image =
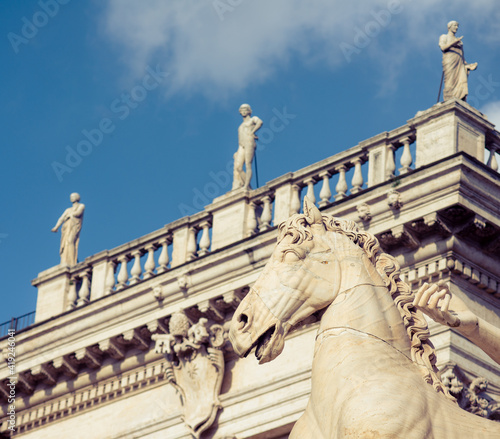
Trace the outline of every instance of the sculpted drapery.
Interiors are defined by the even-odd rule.
[[[457,38],[455,35],[458,29],[459,24],[455,21],[451,21],[448,25],[448,34],[442,35],[439,41],[439,45],[443,53],[443,58],[442,62],[444,77],[444,86],[443,97],[445,101],[454,98],[460,99],[465,101],[468,94],[468,76],[470,71],[476,69],[477,63],[471,64],[467,64],[465,60],[462,39],[463,37]]]
[[[70,197],[72,204],[70,208],[66,209],[59,219],[56,226],[51,230],[56,233],[61,226],[61,240],[60,247],[61,265],[65,265],[72,266],[76,264],[78,259],[78,254],[79,238],[82,225],[85,204],[79,203],[80,199],[80,195],[77,193],[72,193]]]

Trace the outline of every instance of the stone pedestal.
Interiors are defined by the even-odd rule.
[[[220,197],[216,198],[212,204],[206,207],[207,210],[211,211],[213,216],[212,231],[212,252],[225,246],[243,239],[247,236],[247,221],[249,213],[248,198],[248,192],[242,188],[230,192]]]
[[[495,127],[484,115],[467,103],[460,100],[450,100],[436,105],[425,111],[419,112],[415,117],[407,122],[416,128],[417,145],[416,154],[416,168],[426,165],[459,152],[464,152],[468,154],[482,162],[484,161],[485,137]]]
[[[37,278],[32,281],[32,285],[38,288],[35,323],[41,322],[66,311],[67,303],[67,298],[70,282],[70,268],[67,266],[56,266],[39,273]]]

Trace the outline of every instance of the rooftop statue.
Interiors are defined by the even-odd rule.
[[[57,232],[61,225],[61,238],[60,251],[61,261],[60,265],[66,265],[71,266],[76,265],[77,261],[79,241],[80,231],[81,230],[85,205],[79,202],[81,196],[77,193],[72,193],[69,200],[73,203],[71,207],[66,209],[52,229],[52,232]]]
[[[303,214],[296,214],[280,225],[277,246],[262,273],[235,312],[231,324],[229,336],[236,354],[246,357],[253,348],[260,363],[271,361],[282,352],[289,330],[315,312],[325,308],[316,338],[312,372],[312,387],[309,401],[305,411],[293,428],[289,439],[388,437],[409,439],[490,438],[500,438],[500,425],[462,410],[439,378],[434,348],[428,339],[430,334],[423,314],[413,305],[414,295],[407,284],[401,280],[399,266],[395,258],[383,252],[375,236],[361,229],[352,221],[324,215],[305,197]]]
[[[443,97],[444,101],[454,98],[466,101],[468,93],[468,76],[471,71],[477,69],[477,63],[469,64],[465,61],[462,41],[463,36],[457,38],[456,33],[460,23],[451,20],[448,24],[448,33],[441,36],[439,40],[439,45],[443,53],[443,63],[444,86]]]
[[[237,152],[234,155],[234,168],[233,183],[232,190],[243,187],[249,190],[252,174],[252,162],[254,157],[256,146],[256,131],[260,129],[263,123],[257,116],[251,116],[252,112],[250,105],[246,104],[241,104],[239,111],[244,120],[238,128],[238,140],[239,144]],[[245,171],[242,170],[245,163]]]

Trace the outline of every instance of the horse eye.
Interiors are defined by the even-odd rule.
[[[296,252],[292,251],[287,251],[284,253],[283,260],[285,262],[296,262],[300,261],[301,258],[298,256]]]

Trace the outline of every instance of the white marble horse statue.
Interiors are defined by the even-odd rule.
[[[289,435],[294,439],[373,438],[436,439],[476,438],[481,439],[500,438],[500,424],[471,414],[459,408],[440,380],[436,365],[435,350],[428,339],[429,333],[424,316],[411,305],[414,297],[408,285],[400,280],[398,262],[391,256],[382,252],[378,241],[372,234],[358,229],[354,222],[323,214],[305,198],[303,214],[296,214],[280,225],[277,246],[262,273],[236,311],[231,323],[230,339],[237,354],[244,357],[256,346],[255,354],[260,363],[271,361],[282,352],[287,334],[291,328],[316,311],[326,308],[321,320],[316,340],[312,371],[312,389],[307,407]]]

